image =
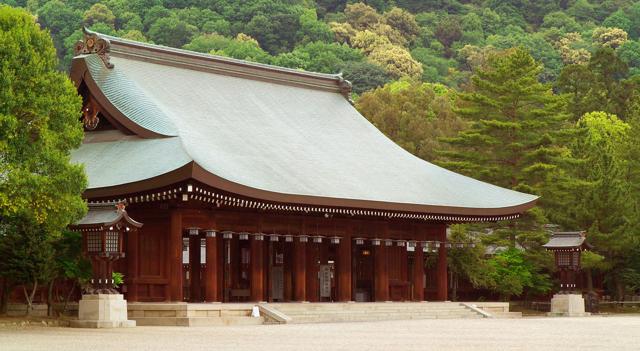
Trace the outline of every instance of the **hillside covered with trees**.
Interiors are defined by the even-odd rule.
[[[2,0],[12,6],[27,8],[52,35],[62,71],[68,68],[83,25],[97,32],[135,40],[303,70],[341,74],[353,83],[354,104],[362,114],[402,147],[425,160],[494,184],[541,196],[539,206],[516,222],[493,224],[487,227],[454,226],[452,233],[456,240],[477,242],[474,250],[451,250],[450,269],[456,275],[506,297],[547,292],[552,288],[553,257],[541,248],[551,229],[587,230],[596,253],[584,255],[586,271],[603,277],[608,293],[621,298],[640,289],[640,0],[567,0],[563,1],[491,0],[378,0],[361,2],[322,0],[106,0]],[[499,254],[485,257],[486,246],[505,248]]]

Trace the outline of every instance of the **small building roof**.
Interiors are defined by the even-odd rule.
[[[84,164],[89,178],[87,197],[117,196],[193,179],[225,191],[262,200],[299,204],[476,216],[517,215],[534,206],[537,196],[502,188],[455,173],[415,157],[390,140],[362,116],[349,102],[349,84],[339,75],[312,73],[202,54],[115,38],[88,32],[107,41],[111,56],[87,53],[75,56],[70,75],[79,87],[82,83],[105,111],[128,136],[101,142],[87,142],[72,154],[73,161]]]
[[[75,229],[96,228],[111,226],[121,222],[124,222],[134,227],[138,228],[142,226],[143,224],[131,219],[124,208],[124,205],[113,202],[111,203],[88,204],[88,213],[81,219],[70,227]]]
[[[561,249],[590,248],[591,246],[586,241],[586,232],[582,231],[576,232],[557,232],[553,233],[550,239],[547,243],[542,246],[547,249],[552,250],[557,249]]]

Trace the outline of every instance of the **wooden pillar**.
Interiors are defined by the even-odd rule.
[[[413,287],[413,299],[416,301],[424,301],[424,254],[422,248],[418,242],[416,245],[414,253],[413,275],[412,279]]]
[[[224,271],[226,266],[225,262],[225,258],[226,242],[229,241],[224,239],[222,234],[218,233],[216,238],[217,248],[217,253],[218,255],[216,263],[217,265],[217,277],[218,287],[217,291],[218,301],[224,302],[225,292],[226,287],[225,284],[225,275],[229,273]]]
[[[293,281],[292,276],[293,268],[292,268],[295,263],[292,256],[292,246],[290,242],[283,243],[284,263],[283,267],[284,273],[284,296],[283,294],[284,301],[292,301],[294,293],[293,292]]]
[[[346,237],[341,239],[338,245],[337,270],[338,282],[338,301],[352,301],[352,295],[352,246],[351,237]]]
[[[263,237],[258,236],[250,237],[251,272],[251,281],[250,294],[251,300],[257,302],[264,301],[264,292],[265,288],[264,283],[264,244]]]
[[[172,209],[170,215],[170,227],[168,244],[167,263],[167,270],[169,277],[169,283],[170,301],[175,301],[179,302],[183,301],[182,261],[182,236],[183,232],[182,227],[182,212],[178,209]]]
[[[200,233],[196,235],[189,235],[189,257],[190,279],[190,289],[189,301],[194,302],[199,302],[203,301],[201,294],[201,238]]]
[[[379,246],[375,246],[375,278],[374,276],[375,284],[375,301],[389,301],[389,284],[388,275],[387,252],[387,248],[385,244],[383,239]]]
[[[307,243],[300,240],[303,238],[294,238],[293,261],[294,298],[295,301],[306,301],[306,247]]]
[[[441,243],[438,253],[437,270],[437,299],[440,301],[446,301],[448,298],[448,286],[447,257],[447,249],[445,244],[446,240],[446,226],[442,225],[438,238]]]
[[[138,230],[134,229],[127,233],[127,250],[126,254],[127,266],[127,300],[130,302],[134,302],[138,301],[138,291],[137,287],[136,282],[138,275]]]
[[[214,231],[205,231],[206,249],[206,259],[204,276],[205,296],[205,301],[208,302],[220,301],[218,293],[218,241],[216,236],[219,234]]]
[[[306,267],[306,297],[308,301],[313,302],[319,302],[319,281],[318,277],[319,269],[318,263],[319,255],[319,243],[313,243],[311,237],[310,239],[306,246],[306,256],[307,260]]]

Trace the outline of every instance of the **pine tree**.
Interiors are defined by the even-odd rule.
[[[562,176],[561,164],[569,155],[568,149],[560,141],[567,137],[567,116],[565,112],[565,99],[553,93],[550,85],[541,83],[538,78],[544,68],[524,50],[518,48],[492,54],[485,67],[473,75],[470,91],[459,95],[458,114],[471,123],[469,127],[455,137],[444,140],[453,146],[453,151],[443,152],[440,164],[469,176],[511,189],[542,196],[540,204],[552,203],[554,197],[545,191],[550,180]],[[541,221],[543,217],[539,207],[530,213],[529,224]],[[511,244],[515,244],[515,233],[512,233]]]

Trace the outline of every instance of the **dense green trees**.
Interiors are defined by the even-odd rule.
[[[451,136],[462,128],[462,121],[451,111],[455,95],[452,91],[439,84],[421,83],[404,80],[385,85],[385,86],[363,94],[356,102],[356,106],[373,124],[390,138],[408,151],[426,160],[434,160],[436,150],[444,148],[439,141],[442,137]]]
[[[69,164],[70,150],[79,146],[82,138],[82,126],[79,120],[81,101],[73,85],[64,73],[56,71],[57,62],[54,46],[48,33],[40,29],[34,18],[24,11],[0,5],[0,102],[0,207],[0,256],[0,275],[3,279],[5,289],[15,284],[22,284],[29,301],[38,285],[51,279],[50,262],[53,256],[51,241],[70,223],[82,217],[86,206],[80,195],[87,183],[81,166]]]

